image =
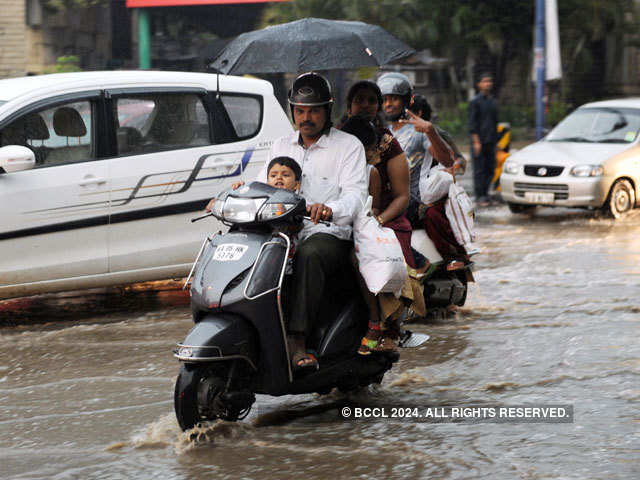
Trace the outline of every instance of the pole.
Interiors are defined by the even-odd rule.
[[[539,140],[543,137],[543,133],[545,121],[544,103],[546,67],[545,48],[545,0],[536,0],[536,43],[534,51],[535,63],[537,75],[536,90],[536,139]]]
[[[139,65],[139,69],[151,69],[151,45],[150,22],[149,10],[144,8],[140,8],[137,10],[138,16],[138,33]]]

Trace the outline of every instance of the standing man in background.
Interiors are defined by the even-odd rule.
[[[498,110],[496,101],[491,95],[493,84],[492,74],[484,73],[479,77],[477,85],[479,92],[470,103],[469,110],[469,129],[471,134],[473,166],[474,187],[477,206],[484,207],[489,206],[489,192],[490,184],[494,174],[495,166],[495,151],[498,138],[497,129]]]

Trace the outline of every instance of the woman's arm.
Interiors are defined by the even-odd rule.
[[[372,198],[372,211],[375,216],[379,215],[380,211],[381,203],[381,198],[382,184],[380,175],[376,167],[372,167],[369,176],[369,194]]]
[[[385,223],[394,219],[405,211],[409,203],[410,181],[410,177],[408,163],[404,153],[402,153],[390,159],[387,163],[387,171],[391,187],[393,199],[386,209],[380,215]]]

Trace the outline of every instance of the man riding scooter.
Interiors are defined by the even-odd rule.
[[[331,112],[333,101],[330,85],[324,77],[315,73],[306,73],[299,76],[294,82],[288,96],[292,117],[298,131],[274,141],[269,158],[287,156],[297,161],[302,169],[300,193],[307,201],[309,215],[313,223],[306,224],[299,235],[300,242],[294,258],[291,296],[293,300],[288,327],[292,366],[294,370],[305,368],[317,368],[318,363],[313,353],[306,351],[305,339],[314,324],[321,305],[325,300],[325,287],[330,283],[334,285],[346,277],[341,273],[350,266],[351,238],[353,220],[364,203],[368,192],[364,148],[356,138],[332,127]],[[266,182],[266,168],[256,180]],[[318,224],[319,220],[329,220],[333,223],[329,226]]]

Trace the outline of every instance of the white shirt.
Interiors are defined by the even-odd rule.
[[[306,222],[299,236],[301,241],[316,233],[327,233],[344,240],[351,239],[353,221],[363,206],[368,194],[368,189],[365,154],[363,144],[354,136],[331,127],[329,132],[323,135],[307,149],[299,144],[299,132],[295,131],[274,141],[268,159],[256,180],[263,182],[267,182],[267,168],[271,159],[281,156],[288,156],[297,161],[303,170],[299,194],[305,197],[307,204],[322,203],[331,208],[333,214],[331,226]]]

